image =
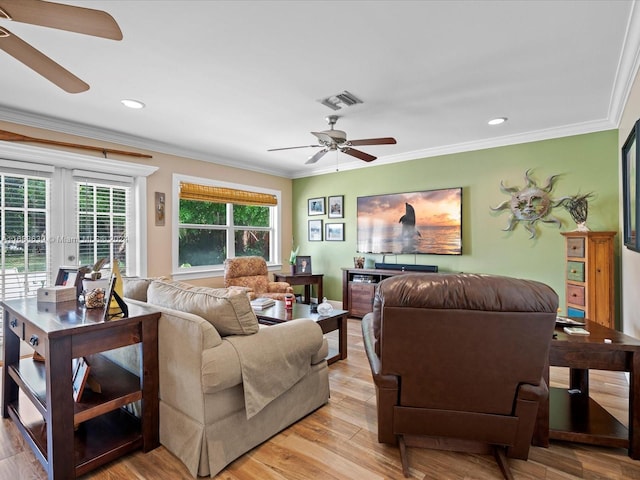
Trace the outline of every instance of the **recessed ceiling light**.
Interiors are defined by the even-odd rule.
[[[487,123],[490,125],[498,125],[503,123],[507,121],[507,117],[500,117],[492,119]]]
[[[136,109],[141,109],[145,107],[145,104],[139,101],[131,99],[125,99],[120,102],[125,106],[129,108]]]

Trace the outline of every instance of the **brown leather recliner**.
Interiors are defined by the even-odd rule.
[[[376,387],[378,420],[378,439],[380,443],[399,444],[404,474],[408,476],[406,445],[479,453],[493,453],[506,479],[512,478],[506,457],[527,460],[539,403],[547,397],[548,391],[543,375],[555,324],[558,297],[551,288],[539,282],[489,275],[465,274],[422,274],[400,275],[386,279],[378,285],[373,310],[362,319],[362,327],[365,347]]]

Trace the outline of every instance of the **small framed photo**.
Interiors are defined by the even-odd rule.
[[[323,225],[323,220],[308,220],[308,241],[322,241]]]
[[[299,254],[296,258],[296,275],[312,275],[312,271],[311,256],[299,256]]]
[[[89,374],[91,368],[84,357],[80,357],[72,360],[72,367],[73,375],[72,379],[73,389],[73,397],[76,402],[80,402]]]
[[[83,288],[82,281],[84,277],[85,271],[84,269],[76,267],[63,267],[65,266],[59,268],[55,283],[56,286],[76,286],[76,297],[80,296]]]
[[[343,211],[344,195],[337,196],[328,196],[328,218],[344,218],[344,209]]]
[[[317,197],[308,199],[308,216],[317,215],[325,215],[325,197]]]
[[[344,223],[328,223],[324,226],[326,227],[325,236],[325,241],[344,241]]]

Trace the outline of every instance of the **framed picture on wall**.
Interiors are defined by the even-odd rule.
[[[325,234],[325,241],[344,241],[344,223],[327,223],[325,226],[326,229]]]
[[[343,211],[344,195],[337,196],[328,196],[328,218],[344,218],[344,209]]]
[[[322,241],[323,225],[323,220],[308,220],[308,241]]]
[[[325,215],[325,197],[317,197],[308,199],[308,216],[317,215]]]
[[[640,172],[638,168],[638,158],[640,149],[638,142],[638,136],[640,128],[640,120],[638,120],[629,135],[622,148],[623,199],[623,211],[624,245],[629,249],[636,251],[640,251],[640,245],[637,233],[640,212],[638,195],[639,179]]]

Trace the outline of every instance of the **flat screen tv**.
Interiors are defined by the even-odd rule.
[[[450,188],[446,189],[376,195],[357,198],[357,251],[361,253],[388,254],[427,254],[458,255],[462,254],[462,188]]]

